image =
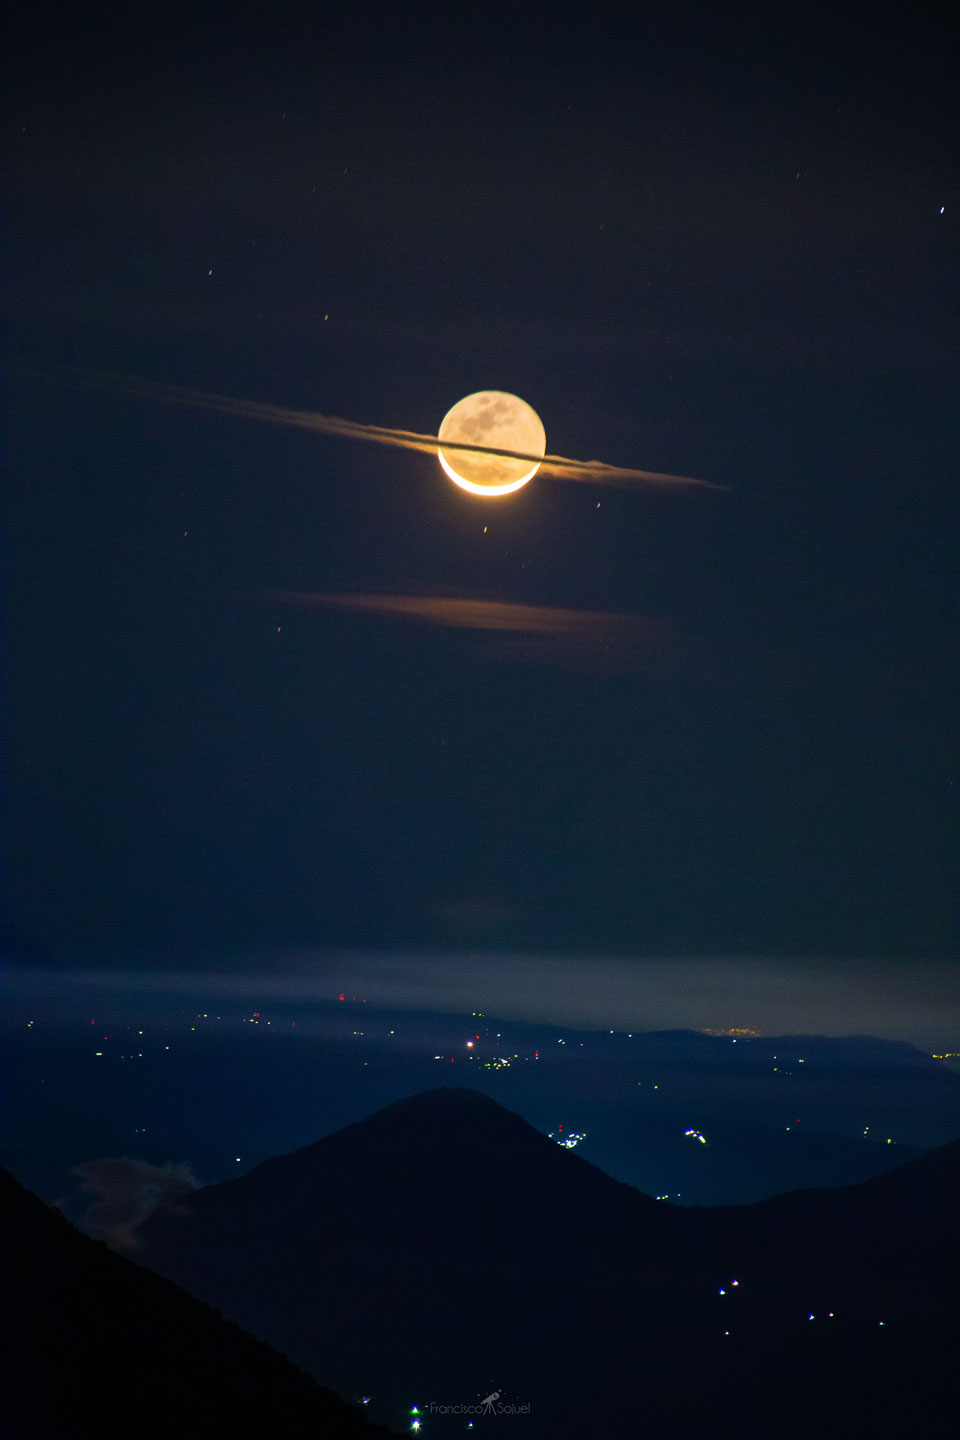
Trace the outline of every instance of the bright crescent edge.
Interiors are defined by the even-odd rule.
[[[446,459],[441,449],[437,449],[437,457],[442,467],[450,479],[461,488],[473,494],[491,497],[502,496],[516,491],[534,477],[542,462],[538,462],[528,473],[513,481],[498,485],[485,486],[466,479],[458,474]]]

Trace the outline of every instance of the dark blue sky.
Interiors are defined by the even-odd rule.
[[[949,270],[956,232],[947,154],[948,48],[932,8],[844,6],[840,16],[687,5],[629,19],[503,9],[273,7],[252,17],[231,7],[164,5],[101,26],[34,7],[18,21],[9,89],[8,351],[44,378],[12,370],[7,380],[8,858],[11,933],[20,951],[57,962],[128,955],[138,946],[203,959],[294,946],[438,947],[594,954],[879,957],[908,967],[950,953],[948,709]],[[431,459],[68,385],[62,366],[134,375],[426,432],[462,394],[485,387],[516,391],[540,412],[551,452],[708,478],[727,490],[688,492],[600,488],[541,477],[508,501],[473,500],[453,488]],[[449,601],[439,627],[382,610],[381,594]],[[487,629],[462,624],[462,600],[499,602]],[[315,602],[344,594],[368,597],[365,610]]]

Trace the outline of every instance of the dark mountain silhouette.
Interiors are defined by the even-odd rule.
[[[294,1154],[269,1161],[237,1180],[200,1190],[143,1226],[143,1259],[347,1393],[373,1389],[398,1415],[412,1403],[464,1404],[495,1389],[532,1412],[509,1420],[528,1440],[578,1435],[683,1437],[908,1434],[940,1404],[955,1326],[950,1291],[957,1271],[951,1207],[956,1200],[960,1143],[928,1154],[901,1169],[848,1189],[800,1192],[745,1207],[682,1209],[660,1203],[610,1178],[477,1091],[443,1089],[405,1100]],[[430,1433],[446,1433],[435,1416]]]
[[[32,1027],[0,1017],[0,1045],[12,1083],[5,1110],[0,1163],[78,1223],[89,1202],[67,1178],[75,1166],[122,1152],[139,1161],[185,1160],[210,1183],[235,1177],[270,1156],[286,1153],[341,1129],[389,1102],[447,1081],[484,1091],[546,1132],[560,1124],[588,1135],[577,1152],[612,1176],[650,1195],[665,1193],[683,1205],[747,1204],[799,1187],[856,1184],[960,1135],[960,1079],[942,1062],[907,1045],[863,1037],[722,1037],[682,1031],[612,1034],[484,1019],[475,1048],[464,1047],[464,1016],[380,1010],[375,1020],[362,1003],[330,1003],[313,1015],[309,1042],[304,1016],[293,1006],[273,1012],[272,1025],[247,1023],[236,1009],[183,1034],[166,1050],[183,1015],[132,1064],[121,1059],[143,1022],[112,1031],[107,1051],[93,1066],[85,1027],[66,1022]],[[707,1146],[683,1135],[690,1126],[706,1134]],[[519,1057],[503,1069],[490,1063],[500,1054]],[[369,1063],[355,1069],[360,1048]],[[171,1063],[179,1082],[171,1089]]]
[[[64,1218],[0,1170],[5,1259],[3,1369],[0,1432],[11,1440],[65,1440],[78,1435],[145,1440],[255,1433],[325,1440],[389,1440],[389,1433],[300,1371],[270,1346],[245,1333],[203,1303],[75,1230]]]

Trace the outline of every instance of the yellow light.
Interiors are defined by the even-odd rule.
[[[539,462],[527,473],[516,480],[498,485],[488,485],[478,484],[463,477],[456,472],[447,461],[442,450],[438,449],[439,462],[449,478],[461,488],[473,494],[488,497],[502,496],[512,493],[521,488],[535,475],[540,467]]]

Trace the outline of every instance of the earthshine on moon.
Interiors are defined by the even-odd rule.
[[[515,395],[498,391],[480,391],[463,398],[448,411],[439,428],[438,440],[449,444],[477,445],[535,456],[545,454],[545,431],[540,418],[530,405]],[[451,480],[466,491],[480,496],[502,496],[518,490],[536,474],[541,464],[509,455],[483,454],[462,450],[444,451],[441,445],[437,453],[440,464]]]

